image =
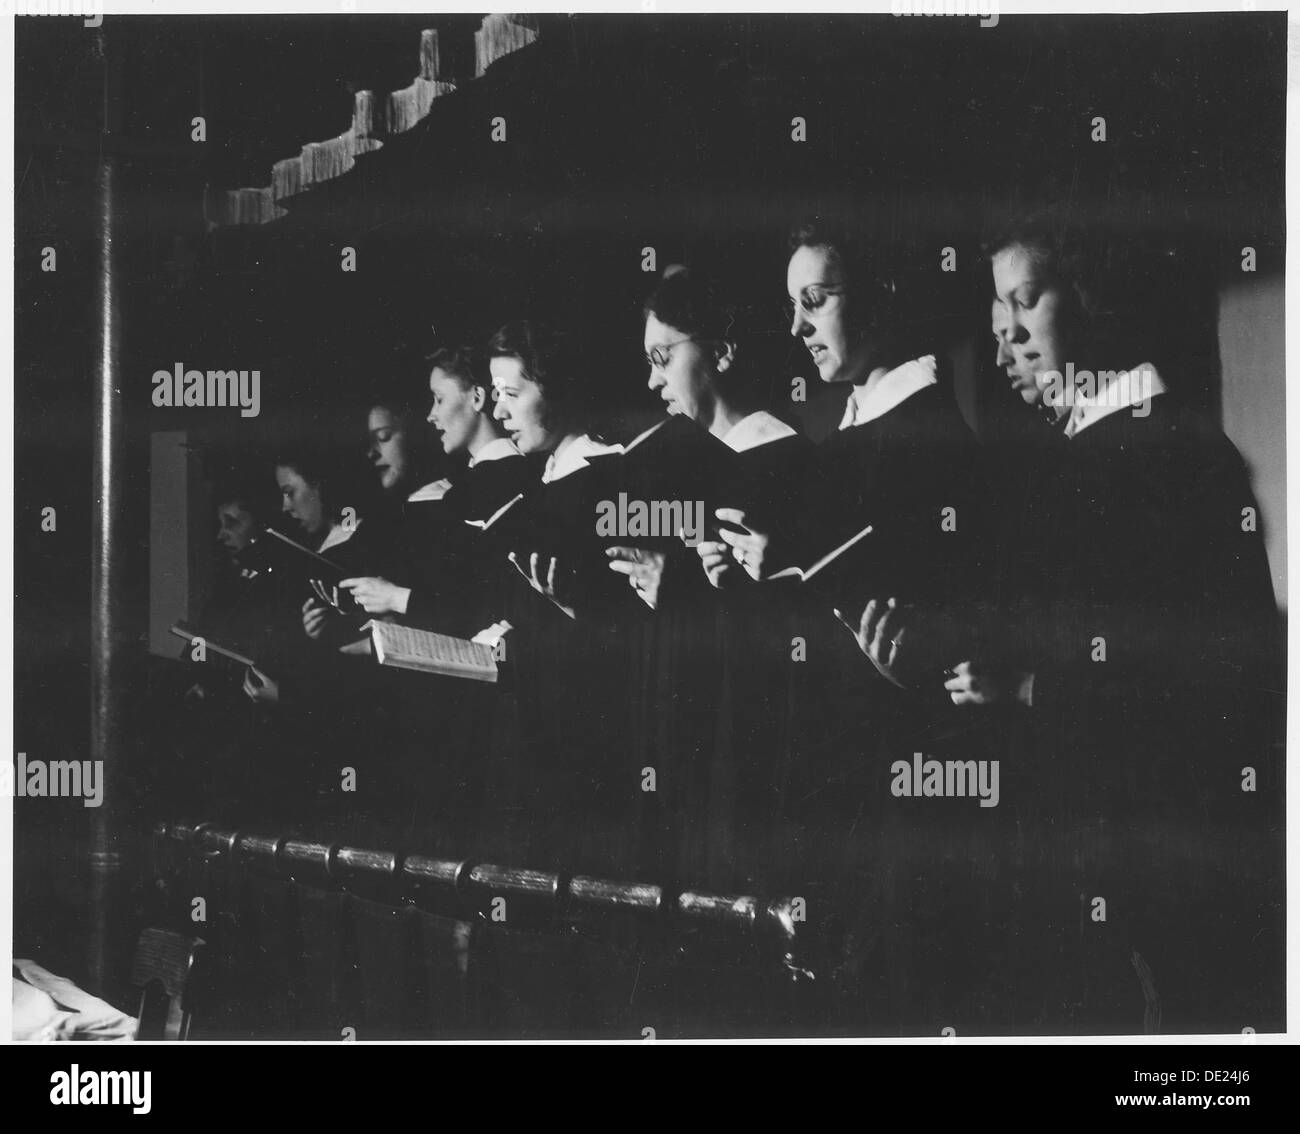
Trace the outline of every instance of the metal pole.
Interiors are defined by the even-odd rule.
[[[98,227],[98,256],[96,288],[98,327],[94,390],[95,446],[93,470],[94,512],[91,571],[91,759],[102,761],[104,794],[101,806],[92,810],[89,851],[90,923],[87,938],[87,977],[93,989],[110,993],[121,978],[117,934],[121,919],[122,862],[116,812],[121,805],[122,716],[123,624],[123,540],[122,505],[125,439],[121,385],[121,335],[118,288],[118,258],[120,251],[117,159],[111,144],[117,121],[116,99],[118,67],[102,26],[95,30],[104,79],[100,154],[96,180],[95,214]]]

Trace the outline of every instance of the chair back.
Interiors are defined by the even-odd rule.
[[[141,933],[133,958],[130,984],[140,990],[138,1039],[186,1040],[192,1020],[187,994],[187,986],[206,945],[203,940],[156,928],[149,928]]]

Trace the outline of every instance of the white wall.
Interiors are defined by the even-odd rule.
[[[162,657],[177,658],[182,642],[168,632],[173,622],[187,618],[189,614],[190,579],[188,537],[188,490],[189,456],[186,432],[154,432],[150,442],[150,651]]]
[[[1285,329],[1284,284],[1281,275],[1245,276],[1243,282],[1229,285],[1220,292],[1219,340],[1222,369],[1223,428],[1245,457],[1261,510],[1267,551],[1279,608],[1286,609],[1286,542]]]

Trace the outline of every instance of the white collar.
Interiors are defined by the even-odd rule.
[[[596,441],[588,435],[584,434],[577,437],[566,445],[558,460],[556,453],[552,453],[548,459],[542,478],[542,483],[546,484],[563,478],[587,466],[587,457],[611,453],[622,453],[625,449],[620,445],[607,445]]]
[[[495,438],[480,449],[477,455],[470,458],[467,467],[472,468],[477,464],[522,455],[513,442],[508,438]]]
[[[414,503],[441,500],[451,486],[450,480],[444,478],[423,486],[410,494],[407,498],[407,503]]]
[[[937,383],[937,363],[934,355],[927,355],[904,363],[883,375],[869,391],[866,386],[855,387],[849,398],[839,430],[865,424],[886,414],[917,392]]]
[[[722,438],[723,442],[734,451],[739,453],[796,434],[795,430],[766,411],[758,411],[748,415],[732,426]]]
[[[358,520],[354,525],[345,528],[342,524],[336,523],[332,525],[330,531],[317,549],[317,553],[320,554],[331,548],[349,541],[359,528],[362,521]]]
[[[1106,377],[1106,384],[1093,390],[1088,384],[1074,394],[1074,403],[1065,427],[1065,437],[1072,438],[1090,426],[1118,411],[1148,403],[1151,398],[1167,392],[1167,388],[1154,366],[1149,363],[1144,363],[1128,371],[1100,371],[1097,378]]]

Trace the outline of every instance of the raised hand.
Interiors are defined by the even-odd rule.
[[[666,561],[665,553],[630,547],[611,547],[605,551],[610,560],[609,566],[611,570],[626,575],[629,583],[640,598],[652,609],[657,609],[657,599]]]

